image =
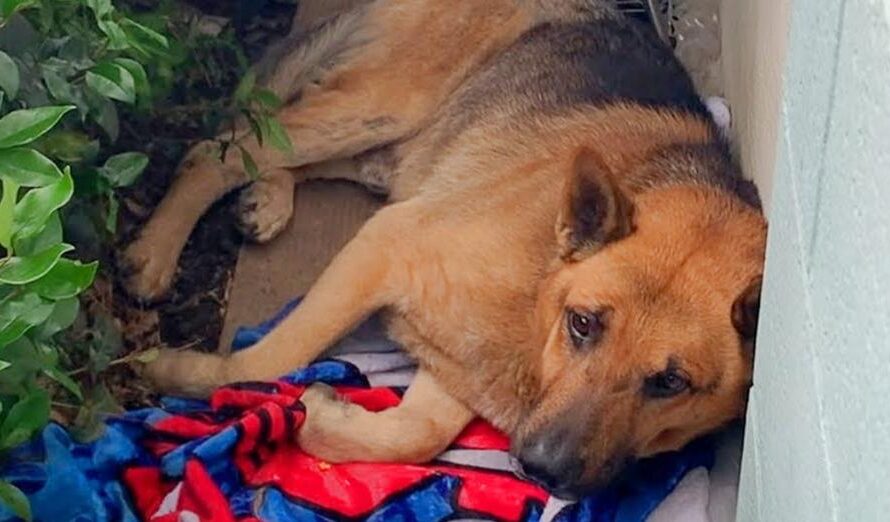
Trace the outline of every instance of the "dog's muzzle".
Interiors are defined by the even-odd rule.
[[[524,443],[517,453],[518,466],[517,473],[545,488],[555,496],[569,500],[577,498],[580,480],[584,470],[583,462],[579,457],[575,445],[569,442],[565,436],[557,432],[531,437]]]

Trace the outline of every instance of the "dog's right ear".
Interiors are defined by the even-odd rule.
[[[731,317],[733,325],[740,336],[744,345],[753,352],[757,329],[762,287],[762,276],[758,276],[752,280],[741,294],[736,299],[733,304],[731,311]]]
[[[606,244],[629,235],[633,229],[633,206],[631,201],[618,185],[614,175],[598,153],[583,148],[573,160],[571,171],[566,180],[563,204],[556,226],[556,233],[562,259],[569,261],[577,261],[591,254]]]

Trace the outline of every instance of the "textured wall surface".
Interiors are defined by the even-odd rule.
[[[772,201],[766,280],[754,384],[748,418],[739,506],[739,521],[890,521],[890,198],[890,0],[794,0],[792,6]]]
[[[810,4],[812,8],[823,0],[722,0],[720,9],[722,37],[724,90],[733,112],[733,135],[740,163],[748,176],[758,183],[765,208],[771,207],[774,166],[776,162],[776,148],[782,86],[782,73],[785,62],[789,7],[792,2]]]

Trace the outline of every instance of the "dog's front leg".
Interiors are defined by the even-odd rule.
[[[337,256],[306,295],[300,306],[255,346],[227,357],[199,352],[166,350],[155,360],[144,367],[144,374],[162,391],[193,396],[205,396],[215,388],[228,383],[274,379],[310,363],[328,347],[376,310],[392,303],[405,289],[406,266],[411,241],[405,240],[405,231],[414,221],[410,202],[388,206],[373,216]]]
[[[474,417],[474,413],[447,393],[427,371],[420,370],[398,406],[378,412],[371,412],[358,405],[338,400],[332,388],[322,385],[314,385],[305,392],[302,399],[307,411],[307,417],[296,436],[300,446],[310,454],[331,462],[363,461],[416,463],[427,462],[444,451]]]

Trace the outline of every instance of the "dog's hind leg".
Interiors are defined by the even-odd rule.
[[[275,169],[267,173],[247,187],[239,194],[238,211],[238,225],[241,232],[244,237],[258,243],[265,243],[277,236],[287,225],[293,213],[294,197],[294,189],[297,180],[293,172],[287,169]]]
[[[293,193],[295,185],[307,180],[349,180],[363,185],[369,190],[377,194],[389,195],[390,181],[396,174],[398,167],[398,157],[392,147],[383,147],[352,158],[321,162],[294,170],[280,169],[271,171],[242,191],[239,200],[239,225],[244,236],[258,243],[264,243],[274,238],[288,223],[293,213],[294,203]]]
[[[337,256],[306,295],[300,306],[255,346],[228,356],[187,351],[168,350],[144,367],[144,374],[162,391],[194,396],[207,396],[215,387],[234,382],[275,379],[293,370],[307,365],[338,339],[375,311],[400,299],[397,290],[406,286],[405,278],[410,276],[411,247],[397,248],[392,246],[411,243],[403,239],[410,233],[405,229],[417,221],[410,201],[386,207],[373,216]]]
[[[371,412],[358,405],[338,400],[332,388],[317,384],[306,390],[302,399],[307,411],[307,416],[297,435],[300,446],[312,455],[331,462],[361,461],[419,463],[429,461],[447,448],[473,418],[474,413],[447,393],[427,371],[420,370],[398,406],[378,412]]]
[[[288,152],[261,145],[254,136],[248,136],[221,158],[217,141],[200,142],[190,150],[178,170],[176,180],[136,240],[125,249],[120,260],[125,277],[123,282],[134,296],[148,300],[158,299],[168,290],[174,275],[178,258],[194,226],[210,205],[227,193],[252,181],[245,170],[242,150],[246,151],[264,176],[278,182],[282,181],[285,170],[337,158],[348,158],[364,151],[395,140],[409,133],[435,105],[436,101],[428,99],[412,104],[402,104],[380,98],[393,95],[389,88],[394,80],[383,77],[353,72],[368,50],[360,44],[357,48],[347,46],[340,50],[350,57],[329,73],[324,84],[307,86],[301,100],[280,110],[278,115],[294,147]],[[354,25],[333,24],[320,30],[365,29],[357,21]],[[313,46],[327,40],[329,46],[339,49],[340,38],[316,38],[311,41]],[[321,60],[327,55],[320,51],[312,55]],[[375,46],[365,43],[371,50]]]

